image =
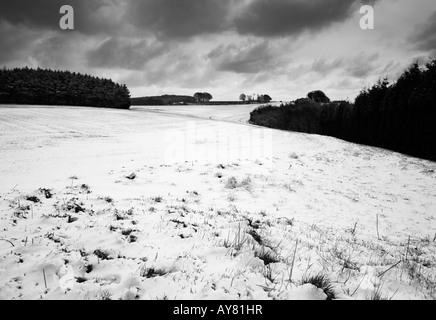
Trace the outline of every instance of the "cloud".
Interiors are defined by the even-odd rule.
[[[86,69],[86,61],[84,55],[90,45],[88,37],[78,33],[65,37],[61,32],[51,32],[46,34],[37,40],[38,45],[32,46],[28,52],[28,53],[37,66],[56,69],[73,69],[88,72],[90,71]]]
[[[329,76],[337,71],[349,77],[360,79],[365,78],[373,74],[374,71],[380,68],[378,61],[380,57],[380,53],[371,53],[361,52],[356,55],[349,57],[342,57],[331,61],[321,58],[316,59],[311,66],[306,72],[310,71],[315,72],[323,76]],[[394,65],[393,61],[391,64],[386,65],[382,72],[387,72],[391,70]]]
[[[169,50],[162,54],[160,54],[147,61],[143,67],[139,66],[136,68],[117,70],[123,75],[118,79],[129,86],[136,87],[142,86],[164,88],[172,87],[181,89],[186,88],[191,88],[195,87],[200,88],[207,85],[216,78],[216,72],[207,68],[206,63],[202,57],[191,48],[185,48],[180,45],[175,48],[172,44]],[[161,49],[167,49],[165,46]]]
[[[429,52],[433,55],[436,55],[436,12],[434,12],[425,23],[420,26],[410,39],[416,46],[416,48],[420,50],[424,50]]]
[[[60,32],[52,31],[47,32],[37,29],[29,28],[21,24],[13,25],[3,20],[0,24],[0,45],[8,50],[0,50],[0,64],[14,66],[27,65],[35,67],[42,66],[46,68],[59,68],[63,69],[71,67],[76,67],[76,63],[81,62],[80,56],[85,48],[84,45],[84,37],[79,34],[72,34],[67,37],[63,36]]]
[[[151,34],[162,39],[175,39],[179,40],[207,34],[214,34],[227,31],[234,31],[238,33],[269,37],[270,36],[295,35],[307,30],[318,30],[333,23],[342,21],[349,17],[351,12],[359,0],[344,1],[340,0],[250,0],[245,1],[237,0],[96,0],[89,1],[83,0],[70,0],[66,2],[51,0],[20,0],[8,1],[0,1],[0,20],[6,21],[12,24],[20,24],[32,28],[48,30],[59,30],[59,21],[62,16],[59,12],[60,7],[66,3],[74,8],[75,26],[75,31],[86,34],[104,34],[109,35],[118,34],[125,29],[132,31],[132,26],[144,34]],[[374,0],[364,2],[376,2]]]
[[[395,74],[404,66],[404,60],[414,56],[436,54],[436,12],[414,31],[413,22],[434,12],[434,2],[427,0],[421,6],[413,6],[406,0],[385,0],[376,10],[377,28],[373,31],[362,31],[358,26],[360,4],[376,4],[376,0],[119,0],[2,0],[0,7],[0,66],[13,67],[25,66],[66,69],[110,78],[125,83],[139,91],[153,90],[163,93],[181,90],[193,91],[199,88],[213,88],[212,92],[226,92],[236,97],[239,91],[266,92],[276,96],[308,92],[313,87],[323,88],[345,87],[358,92],[357,85],[373,81],[376,77]],[[63,31],[59,29],[60,7],[64,4],[72,5],[75,12],[75,31]],[[404,39],[404,35],[413,33],[413,37]],[[341,95],[341,88],[336,93]]]
[[[351,16],[352,12],[361,1],[355,0],[350,1],[336,0],[266,0],[254,0],[241,12],[240,16],[235,19],[234,23],[237,31],[241,34],[246,34],[263,37],[294,36],[306,31],[317,31],[329,26],[336,22],[342,22]],[[376,1],[369,1],[373,3]]]
[[[47,0],[37,0],[33,1],[19,0],[13,1],[0,1],[0,20],[6,21],[12,24],[21,24],[33,27],[49,28],[58,25],[59,21],[59,10],[61,6],[58,2]]]
[[[318,73],[322,75],[327,75],[341,67],[343,64],[343,60],[338,58],[331,62],[327,62],[325,58],[321,58],[315,60],[312,65],[311,70]]]
[[[379,53],[375,53],[371,54],[362,52],[352,58],[348,58],[345,63],[345,68],[344,73],[348,76],[356,78],[365,78],[371,75],[374,71],[380,67],[377,62],[380,55]]]
[[[274,68],[279,62],[277,54],[276,54],[268,41],[263,41],[259,43],[251,41],[239,46],[234,44],[226,45],[221,45],[211,51],[207,56],[214,66],[217,71],[225,71],[237,73],[250,74],[258,73],[264,71],[268,71]]]
[[[125,6],[121,0],[94,0],[90,1],[76,0],[63,1],[47,0],[19,0],[7,1],[5,0],[0,2],[0,20],[15,25],[21,25],[32,29],[51,30],[60,30],[59,23],[62,16],[59,11],[63,4],[68,4],[74,8],[75,31],[86,34],[107,33],[113,32],[120,28],[120,12],[121,16]]]
[[[6,64],[9,62],[22,59],[26,59],[26,50],[28,46],[34,42],[35,38],[35,32],[26,28],[19,26],[15,26],[3,21],[4,22],[0,22],[0,45],[2,49],[0,52],[0,64]]]
[[[87,53],[88,64],[90,67],[105,68],[120,68],[129,70],[133,70],[144,67],[147,63],[157,57],[160,57],[167,52],[168,46],[162,43],[140,39],[131,39],[127,38],[111,37],[102,43],[96,48]]]
[[[126,16],[126,20],[131,21],[134,26],[142,30],[148,31],[152,31],[155,36],[164,39],[179,39],[188,38],[199,35],[217,33],[226,29],[228,15],[230,8],[231,0],[149,0],[145,1],[141,0],[131,0],[130,6]]]

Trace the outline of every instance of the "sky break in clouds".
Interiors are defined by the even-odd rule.
[[[72,70],[110,78],[128,85],[133,96],[139,96],[171,93],[192,95],[197,91],[210,91],[217,100],[236,100],[240,93],[267,93],[277,100],[292,100],[306,95],[310,90],[321,89],[334,99],[353,99],[364,86],[374,83],[380,77],[387,76],[394,80],[407,65],[417,59],[423,61],[436,55],[436,3],[432,0],[380,0],[376,1],[308,0],[135,0],[70,0],[66,2],[58,0],[4,0],[0,5],[0,67],[36,67]],[[64,31],[59,28],[59,9],[64,4],[72,5],[75,11],[75,30]],[[358,25],[361,17],[359,10],[362,4],[373,4],[375,11],[375,30],[361,30]]]

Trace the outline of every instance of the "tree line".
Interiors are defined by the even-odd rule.
[[[150,106],[171,105],[175,105],[182,104],[184,105],[193,104],[197,101],[191,96],[177,95],[163,95],[161,96],[153,96],[143,97],[131,98],[131,104],[137,106]]]
[[[272,98],[267,94],[257,94],[247,95],[243,93],[239,96],[239,100],[243,101],[241,102],[254,103],[268,103],[272,101]]]
[[[330,101],[327,96],[323,97],[321,93],[309,94],[307,98],[299,99],[291,103],[283,104],[279,107],[265,106],[258,108],[251,113],[250,123],[257,124],[273,128],[333,136],[352,142],[384,148],[418,157],[436,161],[436,60],[432,60],[422,68],[416,63],[406,69],[397,81],[390,84],[387,79],[381,79],[371,87],[362,89],[353,103],[345,101]]]
[[[32,69],[27,67],[23,68],[8,69],[4,68],[0,71],[0,103],[4,104],[59,105],[83,106],[128,109],[130,108],[130,93],[126,85],[121,85],[113,82],[112,80],[100,78],[68,71],[63,71],[40,69]]]
[[[131,104],[139,106],[156,105],[182,105],[197,104],[220,105],[234,105],[250,103],[268,103],[272,101],[272,99],[269,95],[265,94],[257,94],[249,95],[241,94],[239,98],[240,101],[210,101],[214,98],[210,93],[206,92],[197,92],[192,96],[174,95],[151,96],[131,98]]]

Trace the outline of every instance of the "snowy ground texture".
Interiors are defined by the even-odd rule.
[[[436,299],[436,164],[385,150],[348,143],[333,138],[258,128],[247,124],[251,106],[135,107],[129,111],[86,108],[0,106],[0,299],[272,299]]]

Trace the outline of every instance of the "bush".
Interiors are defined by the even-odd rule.
[[[297,100],[293,103],[283,104],[278,107],[268,105],[259,107],[252,112],[250,118],[250,123],[267,127],[307,133],[321,133],[320,123],[321,105],[309,99],[305,98]]]

